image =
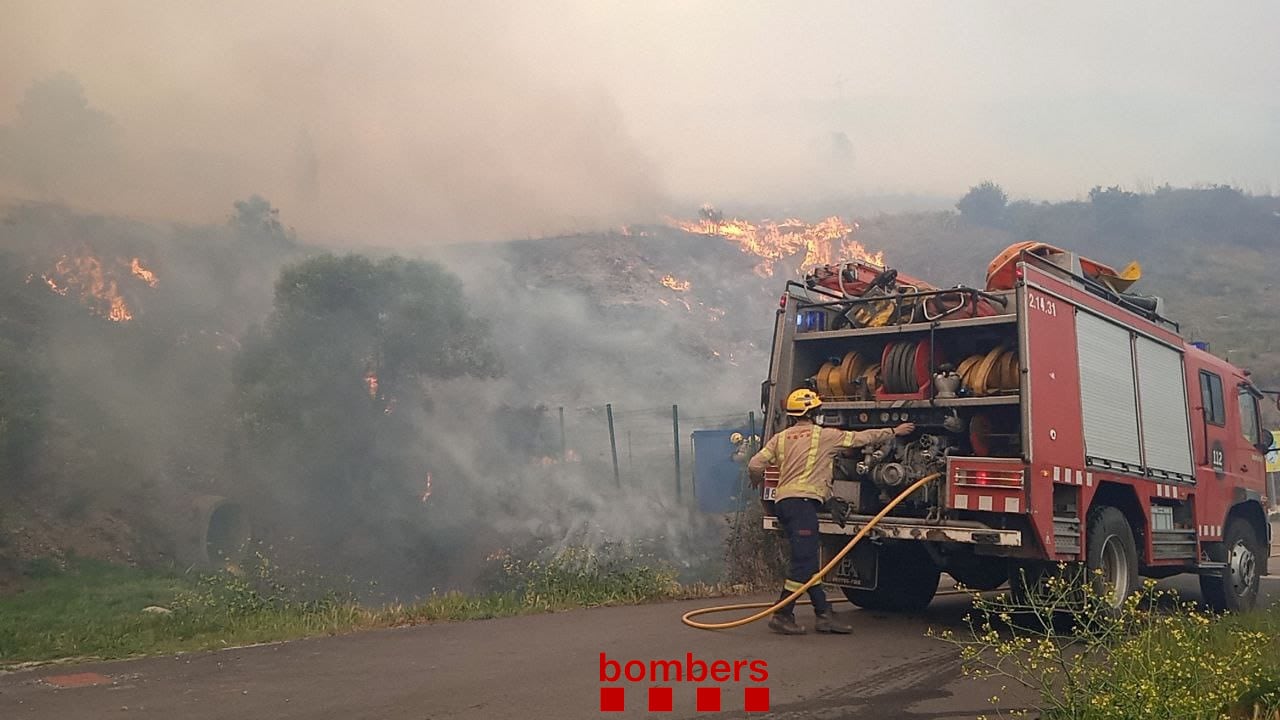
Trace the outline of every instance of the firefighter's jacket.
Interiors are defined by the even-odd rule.
[[[767,465],[777,465],[780,473],[776,494],[778,500],[790,497],[805,497],[825,502],[831,494],[834,459],[841,450],[864,446],[884,441],[893,436],[893,429],[874,429],[863,431],[846,431],[802,422],[772,436],[762,449],[749,460],[748,467],[751,478],[757,483],[761,480]]]

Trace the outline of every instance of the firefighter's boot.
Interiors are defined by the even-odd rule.
[[[769,629],[777,633],[788,635],[803,635],[806,631],[804,627],[797,624],[793,614],[774,614],[768,624]]]
[[[850,624],[839,619],[833,610],[828,609],[825,613],[816,614],[815,631],[819,633],[845,634],[849,634],[853,632],[853,628]]]

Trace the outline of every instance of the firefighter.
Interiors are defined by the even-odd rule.
[[[790,427],[772,436],[762,449],[749,460],[749,473],[754,487],[762,482],[766,465],[776,465],[781,470],[776,493],[775,514],[787,538],[790,549],[788,572],[780,600],[804,585],[820,569],[819,552],[820,545],[818,513],[831,495],[834,458],[840,451],[886,441],[895,435],[904,436],[915,431],[914,423],[903,423],[894,428],[850,431],[821,427],[814,422],[814,415],[823,402],[813,390],[802,389],[792,392],[786,403],[786,414],[793,419]],[[808,591],[816,616],[815,631],[822,633],[851,633],[852,626],[836,618],[821,586],[816,584]],[[775,612],[769,623],[770,630],[787,635],[805,634],[805,628],[795,622],[793,601]]]

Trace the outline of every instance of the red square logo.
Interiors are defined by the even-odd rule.
[[[717,687],[698,687],[696,690],[696,710],[700,712],[719,712],[721,709],[721,688]]]
[[[770,696],[768,687],[748,687],[744,689],[744,710],[747,712],[768,712],[770,704]]]
[[[600,712],[623,712],[625,707],[625,690],[621,687],[602,687],[600,690]]]
[[[673,691],[671,687],[650,687],[648,691],[648,710],[651,712],[668,712],[672,711],[673,705]]]

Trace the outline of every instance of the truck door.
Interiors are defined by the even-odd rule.
[[[1254,486],[1253,480],[1262,477],[1264,458],[1258,449],[1261,439],[1260,415],[1256,396],[1248,384],[1242,383],[1237,386],[1237,399],[1239,410],[1240,427],[1234,438],[1237,450],[1230,470],[1237,471],[1250,486]]]
[[[1203,451],[1197,462],[1201,467],[1211,471],[1219,481],[1224,481],[1231,470],[1229,460],[1233,460],[1238,446],[1232,434],[1228,432],[1224,387],[1221,375],[1211,370],[1203,369],[1198,372],[1203,421]]]

